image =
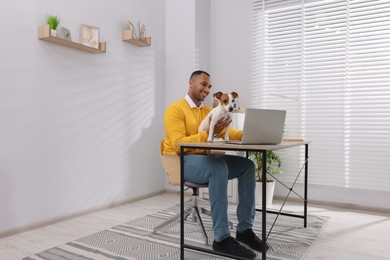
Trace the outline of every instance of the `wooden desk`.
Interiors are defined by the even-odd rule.
[[[182,143],[178,144],[180,147],[181,182],[180,187],[180,211],[181,215],[180,220],[180,259],[184,259],[184,249],[186,248],[218,255],[232,257],[212,250],[185,244],[184,241],[184,149],[192,148],[195,149],[204,149],[228,151],[244,151],[246,152],[251,151],[262,152],[262,174],[263,180],[262,185],[262,209],[257,209],[256,211],[262,211],[262,235],[263,247],[267,241],[266,230],[266,216],[267,212],[272,213],[276,213],[279,215],[287,215],[293,217],[299,217],[304,219],[304,227],[307,227],[307,191],[308,169],[308,144],[311,142],[303,141],[304,142],[285,142],[275,145],[248,145],[228,144],[224,142],[206,143],[208,142],[196,143]],[[263,209],[266,209],[266,182],[267,178],[266,167],[266,151],[271,150],[277,150],[300,146],[305,145],[305,160],[304,167],[305,165],[304,198],[304,214],[303,216],[279,212],[268,211]],[[262,259],[266,260],[266,251],[262,250]]]

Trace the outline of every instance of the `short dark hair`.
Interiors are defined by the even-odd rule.
[[[191,80],[192,80],[196,77],[202,74],[206,74],[209,78],[210,77],[209,73],[206,72],[201,70],[196,70],[198,71],[195,71],[191,74],[190,79]]]

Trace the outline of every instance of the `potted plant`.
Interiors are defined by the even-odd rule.
[[[256,206],[262,206],[262,153],[258,152],[249,152],[249,158],[253,160],[256,166]],[[266,157],[267,158],[266,167],[267,172],[271,174],[282,174],[283,172],[280,167],[281,167],[282,163],[280,156],[273,151],[269,150]],[[267,199],[266,203],[267,207],[272,205],[273,195],[274,194],[275,182],[273,179],[267,179]]]
[[[58,16],[54,16],[48,15],[47,18],[47,23],[50,27],[51,31],[51,36],[56,36],[56,30],[60,22],[60,18]]]

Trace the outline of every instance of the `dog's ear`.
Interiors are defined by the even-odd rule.
[[[213,97],[217,99],[220,99],[223,93],[221,92],[217,92],[213,94]]]
[[[234,98],[238,98],[239,97],[237,93],[235,92],[231,92],[231,94],[233,97]]]
[[[214,98],[213,100],[212,107],[213,108],[217,107],[221,102],[219,99]]]

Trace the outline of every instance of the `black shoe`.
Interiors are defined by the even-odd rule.
[[[252,259],[256,258],[256,254],[252,251],[241,245],[237,240],[230,236],[226,238],[219,242],[216,242],[214,239],[213,246],[213,250],[217,252],[225,253],[230,255],[244,258],[248,259]]]
[[[258,237],[256,236],[252,229],[248,229],[242,232],[237,232],[236,235],[236,239],[241,242],[247,245],[253,249],[258,251],[262,252],[262,240]],[[266,252],[269,248],[270,247],[266,244],[265,246],[266,250]]]

